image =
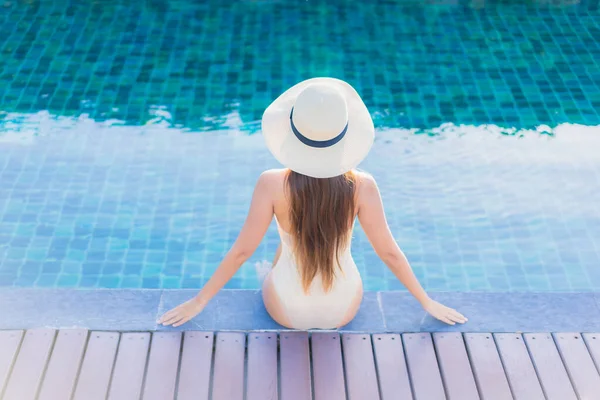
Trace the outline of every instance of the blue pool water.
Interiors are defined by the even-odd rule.
[[[83,287],[198,287],[212,272],[237,235],[245,217],[254,182],[262,170],[278,166],[266,150],[258,129],[261,113],[273,98],[295,82],[321,74],[345,79],[357,88],[371,111],[378,131],[374,149],[362,166],[378,179],[391,229],[427,290],[540,291],[600,290],[600,14],[597,1],[533,2],[516,6],[497,1],[361,1],[158,1],[42,1],[0,3],[0,286]],[[371,248],[359,227],[354,236],[353,254],[369,290],[401,289]],[[253,263],[271,258],[279,240],[274,224],[254,256],[227,286],[233,288],[258,288]]]

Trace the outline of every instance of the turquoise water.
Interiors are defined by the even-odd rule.
[[[362,166],[379,180],[392,231],[428,290],[598,290],[600,286],[600,200],[598,188],[600,181],[600,14],[597,1],[547,6],[539,2],[516,6],[496,1],[457,1],[434,5],[405,1],[207,1],[86,2],[53,0],[4,3],[0,8],[0,286],[89,287],[198,287],[214,270],[241,228],[254,182],[263,169],[278,166],[266,150],[259,131],[261,113],[271,100],[292,84],[310,77],[324,75],[345,79],[355,86],[368,105],[379,133],[372,153]],[[355,235],[353,253],[369,290],[400,289],[358,228]],[[278,240],[274,225],[254,256],[228,285],[233,288],[259,287],[252,263],[271,258]]]

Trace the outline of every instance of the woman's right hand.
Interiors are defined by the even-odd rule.
[[[192,298],[169,311],[164,314],[157,322],[165,326],[171,325],[177,327],[189,321],[197,315],[204,309],[205,303],[201,301],[197,298]]]
[[[450,325],[454,325],[457,323],[463,324],[469,320],[457,311],[442,304],[436,301],[431,299],[427,299],[422,305],[425,310],[426,311],[435,318]]]

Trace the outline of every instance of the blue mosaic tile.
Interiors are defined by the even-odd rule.
[[[408,256],[418,277],[428,290],[523,291],[600,291],[600,192],[600,162],[598,158],[600,114],[600,12],[597,0],[511,3],[497,0],[418,2],[408,0],[352,2],[348,0],[298,2],[213,0],[200,2],[165,0],[135,3],[117,0],[99,2],[45,0],[40,2],[7,1],[0,8],[0,174],[0,203],[0,286],[198,288],[215,269],[241,228],[255,181],[262,170],[277,166],[257,132],[264,107],[287,87],[303,79],[324,74],[344,79],[356,87],[368,106],[378,131],[373,151],[362,166],[379,181],[392,233]],[[404,289],[373,251],[358,225],[352,250],[367,290]],[[273,224],[257,251],[226,287],[235,289],[259,287],[253,263],[271,258],[279,240]]]
[[[62,288],[75,287],[79,284],[80,276],[78,275],[60,274],[58,278],[57,285],[57,286]]]
[[[35,283],[35,287],[40,287],[51,288],[56,286],[56,283],[58,278],[58,274],[44,273],[42,273],[39,277]]]
[[[287,87],[307,76],[334,75],[352,82],[363,95],[379,126],[436,127],[448,120],[467,124],[500,123],[510,126],[531,126],[566,122],[599,124],[598,70],[594,68],[599,52],[598,0],[553,2],[532,1],[521,4],[490,0],[480,1],[415,2],[410,0],[350,2],[346,0],[301,2],[212,0],[195,4],[178,0],[135,3],[113,0],[97,4],[75,0],[59,2],[50,0],[39,3],[23,4],[8,1],[0,11],[2,60],[0,80],[6,89],[0,101],[11,107],[6,111],[29,112],[48,110],[53,114],[75,116],[86,114],[97,120],[117,119],[137,125],[152,120],[209,130],[228,126],[227,112],[237,109],[248,130],[256,129],[256,122],[269,101]],[[29,19],[39,22],[26,28],[19,21]],[[51,46],[43,39],[51,35],[58,46]],[[114,210],[116,205],[107,203],[100,210]],[[160,45],[159,37],[169,40],[170,46]],[[72,198],[69,207],[79,206],[78,199]],[[343,23],[325,24],[334,17]],[[392,42],[402,52],[389,48]],[[288,43],[298,43],[300,51]]]

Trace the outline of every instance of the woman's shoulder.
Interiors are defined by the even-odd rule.
[[[256,186],[264,189],[269,190],[279,189],[283,184],[286,174],[287,169],[270,169],[261,173]]]
[[[377,185],[375,179],[372,175],[365,171],[353,170],[353,172],[356,178],[358,189],[360,191],[362,187],[367,188],[371,187],[371,188]]]
[[[280,168],[276,169],[270,169],[266,170],[261,173],[261,178],[262,176],[274,178],[275,177],[284,177],[289,170],[286,168]]]
[[[357,185],[356,194],[357,198],[358,206],[369,204],[373,199],[378,197],[379,190],[375,179],[372,175],[366,172],[362,171],[356,171],[355,169],[354,173],[356,177]]]
[[[287,169],[283,168],[281,169],[272,169],[266,170],[262,172],[259,178],[259,181],[268,182],[276,182],[281,181],[285,178],[287,171]]]
[[[286,168],[282,168],[280,169],[269,169],[261,173],[257,184],[266,188],[277,189],[281,189],[284,185],[286,177],[290,171]],[[353,173],[356,179],[357,187],[358,191],[364,190],[368,190],[376,187],[377,185],[375,179],[372,175],[365,171],[353,170]]]

